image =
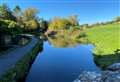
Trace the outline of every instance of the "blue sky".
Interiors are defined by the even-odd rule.
[[[23,9],[24,9],[28,7],[33,7],[37,8],[40,12],[39,12],[38,16],[43,17],[45,19],[49,20],[54,17],[57,16],[64,17],[72,15],[78,15],[80,24],[88,23],[89,24],[97,22],[106,21],[108,21],[116,17],[116,16],[120,16],[120,0],[0,0],[0,4],[5,3],[7,3],[9,7],[13,9],[16,6],[14,5],[18,5]]]

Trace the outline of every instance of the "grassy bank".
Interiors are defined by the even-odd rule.
[[[108,66],[118,62],[120,62],[120,53],[119,55],[117,54],[110,54],[108,55],[94,55],[94,60],[97,66],[98,66],[102,69],[105,70]]]
[[[120,47],[120,36],[119,38],[120,34],[120,22],[119,24],[117,23],[113,23],[115,24],[111,24],[101,25],[95,26],[91,28],[86,29],[85,32],[87,35],[88,40],[95,45],[94,54],[97,55],[106,55],[118,53],[116,52],[119,51]]]
[[[0,82],[23,82],[25,78],[28,73],[29,69],[31,65],[38,53],[39,52],[42,50],[42,44],[43,46],[42,41],[39,41],[36,45],[32,50],[32,51],[27,54],[19,61],[18,62],[14,67],[7,71],[5,75],[4,74],[1,80],[0,78]]]

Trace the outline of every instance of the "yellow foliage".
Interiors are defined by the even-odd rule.
[[[31,20],[25,23],[28,29],[33,30],[37,29],[38,27],[37,21],[33,20]]]

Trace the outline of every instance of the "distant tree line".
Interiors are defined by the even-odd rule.
[[[84,24],[80,25],[80,29],[83,30],[85,30],[87,28],[96,27],[94,26],[103,25],[116,23],[120,23],[120,16],[117,16],[117,17],[110,21],[104,22],[98,22],[90,25],[88,24]]]

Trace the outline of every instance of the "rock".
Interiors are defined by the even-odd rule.
[[[80,77],[73,82],[120,82],[120,63],[116,63],[108,67],[108,70],[104,71],[101,71],[101,73],[93,72],[83,72],[78,76]]]
[[[78,79],[77,79],[73,82],[82,82]]]
[[[108,69],[108,70],[115,71],[120,71],[120,63],[116,63],[114,64],[109,66]]]
[[[115,72],[111,71],[106,71],[102,72],[102,74],[101,81],[104,82],[120,82],[120,72],[118,71]]]
[[[100,82],[101,76],[101,74],[100,73],[92,72],[85,72],[81,73],[78,79],[73,82]]]

